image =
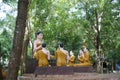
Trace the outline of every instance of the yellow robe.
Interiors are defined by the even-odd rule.
[[[59,50],[58,49],[55,53],[55,58],[57,61],[56,65],[59,66],[66,66],[66,61],[67,63],[66,56],[67,58],[66,54]]]
[[[36,54],[34,54],[34,59],[35,57],[37,61],[38,59],[38,66],[40,67],[45,66],[49,66],[48,57],[47,53],[46,55],[42,50],[39,50],[39,52],[38,50]]]
[[[79,61],[80,65],[82,63],[84,63],[84,57],[82,56],[79,57]]]
[[[37,47],[42,45],[42,43],[38,43],[37,46]],[[36,51],[36,52],[42,49],[43,48],[41,48]]]
[[[38,50],[34,52],[33,57],[39,50],[43,49],[42,48],[38,49]],[[42,45],[42,43],[37,43],[37,47]]]
[[[43,48],[41,48],[39,49],[38,50],[34,52],[33,56],[34,58],[34,54],[35,56],[37,52]],[[42,45],[42,43],[37,43],[37,47]]]
[[[92,65],[90,60],[90,56],[89,51],[88,53],[84,53],[84,57],[82,56],[79,57],[79,63],[74,65],[75,66],[91,66]]]
[[[75,63],[75,56],[73,55],[71,56],[70,57],[69,62],[69,66],[73,66]]]
[[[85,58],[83,59],[85,59],[84,62],[86,65],[91,65],[90,57],[90,53],[88,52],[89,53],[84,53]]]

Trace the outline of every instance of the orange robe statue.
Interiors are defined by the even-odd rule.
[[[48,59],[48,55],[46,54],[41,50],[39,50],[39,52],[38,50],[36,54],[34,54],[34,57],[37,61],[38,59],[38,65],[39,67],[44,66],[49,66]]]
[[[55,58],[57,61],[56,65],[59,66],[66,66],[67,64],[67,57],[65,53],[60,50],[57,50],[55,54]]]
[[[74,66],[75,62],[75,56],[73,52],[71,51],[70,50],[70,55],[69,62],[68,66]]]

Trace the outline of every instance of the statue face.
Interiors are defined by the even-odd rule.
[[[42,39],[43,39],[43,34],[41,32],[38,36],[37,34],[37,38]]]
[[[73,53],[74,52],[70,51],[70,55],[73,55]]]
[[[79,55],[83,55],[83,51],[81,49],[79,53],[81,54]]]
[[[84,48],[84,52],[88,52],[87,48]]]

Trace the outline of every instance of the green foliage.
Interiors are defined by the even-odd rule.
[[[11,11],[10,9],[11,13],[8,13],[8,11],[5,11],[8,9],[5,9],[4,14],[7,14],[5,15],[7,16],[2,19],[0,19],[0,45],[1,43],[0,48],[0,60],[3,65],[7,66],[10,53],[12,46],[12,41],[13,35],[15,24],[15,16],[14,18],[13,14],[16,9],[15,5],[11,4],[12,5],[8,7],[11,7]],[[10,2],[5,2],[8,3]]]
[[[69,13],[71,6],[69,6],[69,2],[65,3],[65,2],[60,1],[58,5],[58,3],[54,3],[54,4],[55,5],[51,6],[52,10],[51,14],[49,16],[51,17],[48,17],[48,21],[44,28],[42,29],[44,33],[44,39],[47,44],[48,44],[48,48],[53,51],[55,51],[58,46],[59,43],[62,42],[65,44],[65,48],[70,51],[71,50],[77,51],[78,54],[78,50],[80,47],[80,42],[82,42],[84,32],[82,31],[83,29],[82,24],[79,24],[83,21],[77,17],[76,14],[79,14],[75,12],[71,13]],[[52,7],[55,6],[54,8]]]
[[[8,60],[11,49],[12,44],[11,41],[12,43],[12,38],[8,31],[5,29],[4,29],[2,33],[0,35],[0,44],[1,44],[0,48],[1,52],[0,53],[1,57],[0,58],[1,58],[1,62],[2,64],[6,64],[6,63]]]
[[[3,2],[9,4],[10,5],[17,2],[17,0],[3,0]]]
[[[119,50],[120,48],[119,45],[120,47],[119,39],[120,41],[119,37],[120,37],[118,34],[120,33],[120,29],[119,31],[118,26],[120,26],[119,22],[118,18],[119,19],[118,15],[119,16],[117,9],[118,11],[119,4],[118,6],[119,2],[117,3],[107,2],[105,8],[104,6],[104,10],[102,20],[102,26],[105,26],[102,28],[101,35],[101,36],[103,48],[106,54],[106,57],[110,60],[115,60],[119,61],[120,59],[119,60],[120,54],[119,54],[120,52]]]

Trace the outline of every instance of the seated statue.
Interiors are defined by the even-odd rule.
[[[85,62],[84,62],[87,66],[91,65],[90,56],[90,54],[87,48],[86,47],[83,49],[84,55],[85,59],[84,57],[85,61],[84,59]]]
[[[68,51],[63,48],[64,47],[63,43],[60,43],[59,47],[55,53],[55,58],[57,62],[56,63],[57,66],[67,66],[67,63],[69,58]]]
[[[78,57],[79,63],[80,65],[80,63],[84,63],[85,61],[84,62],[85,58],[84,60],[84,54],[82,50],[80,50],[79,53]]]
[[[74,66],[75,62],[75,56],[73,52],[71,51],[70,50],[70,55],[69,62],[68,66]]]
[[[50,58],[50,53],[46,48],[45,49],[46,45],[44,42],[42,45],[42,49],[38,51],[36,52],[38,53],[34,53],[34,57],[37,61],[38,59],[38,66],[41,67],[45,66],[49,66],[49,62],[48,61]]]
[[[75,66],[91,66],[92,65],[90,59],[90,54],[88,50],[84,44],[82,47],[82,51],[81,49],[79,52],[78,58],[79,62],[78,64],[75,64]]]

